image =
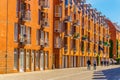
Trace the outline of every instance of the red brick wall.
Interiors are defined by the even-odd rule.
[[[106,20],[106,21],[109,26],[110,36],[110,40],[114,41],[113,42],[113,58],[115,59],[117,57],[116,44],[116,29],[112,22],[110,20]]]

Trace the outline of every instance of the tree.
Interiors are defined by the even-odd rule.
[[[113,58],[113,41],[111,39],[110,42],[109,53],[110,58]]]

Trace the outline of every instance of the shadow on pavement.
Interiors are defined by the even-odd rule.
[[[120,67],[118,68],[108,69],[100,71],[95,71],[93,75],[93,78],[91,79],[96,80],[120,80]]]

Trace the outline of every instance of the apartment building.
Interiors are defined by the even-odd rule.
[[[53,1],[54,5],[54,27],[54,47],[53,51],[54,55],[54,59],[53,62],[55,66],[55,68],[65,68],[78,67],[82,67],[86,66],[86,63],[89,58],[92,64],[95,59],[97,61],[98,65],[102,64],[107,61],[109,60],[109,28],[105,21],[105,16],[102,16],[96,9],[92,9],[90,4],[85,4],[83,0],[59,0],[57,1],[55,0]]]
[[[111,54],[110,52],[111,56],[110,57],[116,60],[118,58],[120,58],[120,46],[119,48],[120,44],[119,46],[120,42],[120,36],[119,38],[120,34],[120,26],[115,23],[114,23],[107,19],[106,21],[109,27],[110,32],[110,36],[111,48]]]
[[[24,72],[37,71],[50,69],[55,68],[63,68],[82,67],[86,66],[86,63],[89,58],[92,64],[95,59],[97,61],[98,65],[101,65],[101,61],[102,62],[108,61],[109,57],[109,28],[107,24],[105,22],[105,16],[102,16],[96,9],[92,9],[90,4],[85,4],[85,1],[81,0],[12,0],[14,1],[6,0],[2,1],[0,0],[0,27],[1,25],[0,32],[0,41],[3,43],[0,43],[0,73],[5,73]]]
[[[53,1],[51,0],[9,0],[0,0],[0,41],[1,41],[0,46],[0,73],[6,73],[23,72],[36,71],[50,69],[52,68],[52,64],[53,46],[53,5],[52,7]]]

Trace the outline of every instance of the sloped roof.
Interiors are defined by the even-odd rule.
[[[118,25],[115,23],[112,24],[115,26],[116,30],[120,32],[120,25]]]

